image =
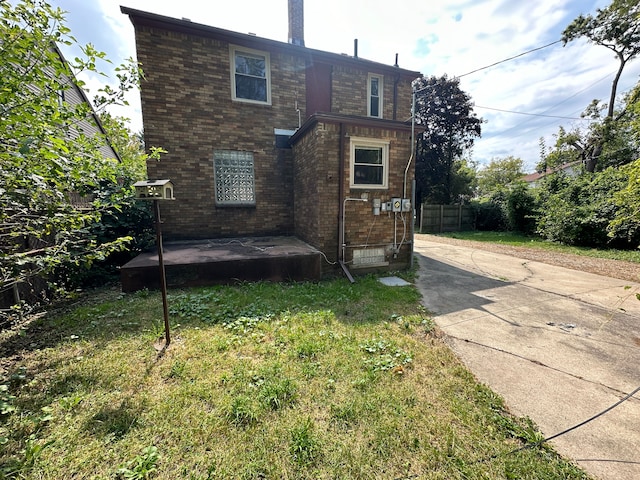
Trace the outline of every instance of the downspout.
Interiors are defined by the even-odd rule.
[[[354,283],[353,278],[347,268],[344,261],[344,254],[343,241],[345,233],[344,216],[344,209],[343,207],[345,194],[344,190],[345,172],[344,174],[345,160],[344,144],[345,132],[345,128],[344,123],[339,123],[339,165],[338,180],[339,184],[338,207],[338,216],[339,224],[337,244],[337,256],[339,263],[345,274],[349,279],[351,283]]]

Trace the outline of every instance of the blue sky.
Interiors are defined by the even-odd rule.
[[[482,138],[476,142],[472,158],[481,164],[510,155],[523,158],[527,171],[532,171],[539,158],[539,139],[543,136],[549,146],[560,124],[568,129],[578,125],[589,126],[585,120],[574,120],[594,98],[607,100],[618,62],[608,49],[579,40],[563,47],[561,43],[505,63],[468,75],[463,74],[560,39],[563,29],[580,13],[590,13],[609,4],[609,0],[450,0],[418,2],[402,0],[305,0],[305,44],[309,47],[336,53],[353,54],[354,39],[358,39],[359,57],[393,65],[397,53],[400,66],[429,75],[461,76],[461,86],[475,101],[477,114],[485,120]],[[282,41],[287,41],[287,0],[182,1],[148,0],[53,0],[53,4],[67,11],[67,24],[81,44],[91,43],[116,64],[135,54],[134,31],[128,17],[120,13],[120,5],[178,18],[186,17],[195,22]],[[112,113],[128,117],[133,131],[142,129],[139,95],[136,91],[129,98],[131,105],[128,109],[114,109]],[[619,86],[619,94],[628,90],[639,80],[640,59],[627,66]],[[105,81],[103,77],[83,77],[90,90],[89,97]],[[63,47],[65,55],[72,57],[78,52]],[[509,113],[501,110],[551,116],[547,117]],[[102,65],[103,70],[109,74],[109,65]]]

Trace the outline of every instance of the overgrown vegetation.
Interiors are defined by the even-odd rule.
[[[73,307],[41,317],[13,332],[4,332],[0,338],[3,360],[0,427],[0,468],[3,478],[240,479],[323,478],[359,479],[386,478],[476,479],[485,478],[549,478],[584,479],[588,476],[545,446],[534,446],[542,437],[530,420],[510,416],[501,399],[475,379],[450,351],[419,304],[419,293],[412,287],[386,287],[371,275],[351,284],[344,279],[302,284],[248,283],[169,293],[174,342],[161,356],[152,346],[161,333],[162,306],[159,293],[144,291],[127,296],[111,290],[98,291]],[[525,444],[533,448],[512,452]]]
[[[522,159],[512,157],[495,158],[479,169],[474,169],[474,163],[463,161],[464,145],[454,134],[452,142],[459,147],[451,157],[422,140],[439,129],[428,124],[417,144],[424,150],[417,152],[416,177],[419,189],[422,175],[437,186],[424,183],[435,193],[431,203],[470,203],[474,207],[476,229],[483,231],[504,230],[539,236],[547,240],[573,246],[632,249],[640,247],[640,192],[638,185],[640,166],[640,82],[621,96],[618,92],[618,84],[625,67],[637,58],[640,51],[640,35],[637,27],[640,5],[637,0],[612,0],[608,6],[596,9],[594,14],[580,15],[565,28],[561,37],[564,44],[583,38],[598,48],[605,47],[614,53],[618,62],[608,100],[595,99],[587,106],[581,116],[591,120],[586,127],[567,128],[560,126],[552,144],[548,145],[544,138],[540,140],[540,161],[535,169],[544,177],[530,188],[521,180],[524,176]],[[456,182],[465,186],[456,190],[456,195],[438,195],[440,188],[451,188]],[[463,162],[468,168],[463,176],[457,175],[456,162]],[[468,98],[451,96],[451,100],[466,106]],[[430,166],[427,170],[419,163],[430,155],[437,158],[428,161]],[[461,116],[457,123],[458,128],[464,128],[466,117]],[[447,103],[435,101],[431,109]],[[473,143],[473,134],[467,138],[469,146]],[[438,168],[437,175],[429,170]]]
[[[143,239],[145,226],[150,224],[148,211],[133,205],[131,184],[144,175],[145,156],[139,143],[129,141],[132,136],[120,120],[111,118],[103,112],[108,106],[126,104],[125,93],[136,86],[141,73],[136,63],[131,60],[118,67],[116,85],[101,87],[93,101],[93,110],[87,102],[70,100],[79,97],[70,93],[85,86],[77,76],[83,72],[99,73],[100,62],[108,62],[105,55],[90,44],[82,47],[82,55],[66,62],[57,49],[57,45],[69,45],[76,42],[65,24],[64,12],[42,0],[0,2],[0,43],[2,87],[0,93],[0,193],[3,202],[0,211],[0,295],[15,289],[30,295],[29,302],[15,307],[27,307],[73,290],[87,281],[87,266],[108,266],[110,255],[141,247],[133,238]],[[101,115],[109,140],[120,154],[120,158],[107,158],[101,149],[107,140],[100,132],[93,113]],[[81,208],[72,198],[83,198]]]

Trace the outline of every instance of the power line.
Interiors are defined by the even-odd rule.
[[[475,73],[482,70],[487,69],[500,64],[520,57],[548,47],[561,42],[563,40],[561,39],[555,41],[550,43],[519,54],[505,59],[486,66],[482,67],[476,69],[456,77],[459,78]]]
[[[584,92],[590,89],[597,84],[601,82],[611,76],[610,73],[599,79],[575,93],[545,110],[545,112],[551,111],[566,102]],[[529,122],[529,118],[500,132],[494,133],[482,138],[493,138],[497,136],[504,135],[509,132],[516,130],[523,126],[525,123]],[[515,137],[521,136],[529,132],[522,132],[522,133]],[[551,124],[551,123],[539,128],[545,128]]]
[[[584,118],[564,116],[547,115],[543,114],[530,113],[514,111],[483,106],[475,105],[476,108],[491,110],[508,113],[523,115],[541,117],[562,119],[573,120],[581,120],[592,121],[593,119],[588,118]]]

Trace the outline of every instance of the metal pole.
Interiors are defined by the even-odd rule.
[[[167,348],[171,342],[169,325],[168,310],[167,294],[165,270],[163,256],[160,209],[158,200],[154,200],[154,212],[156,227],[156,238],[159,262],[160,278],[162,295],[164,319],[165,335],[165,348]]]

